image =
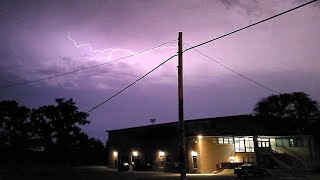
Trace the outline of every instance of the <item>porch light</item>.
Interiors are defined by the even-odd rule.
[[[192,156],[197,156],[197,152],[193,151],[191,153]]]
[[[229,158],[230,162],[230,163],[234,163],[235,158],[236,157],[232,156]]]
[[[138,152],[137,151],[133,151],[132,155],[135,157],[138,156]]]
[[[113,151],[113,156],[116,157],[118,156],[118,152],[117,151]]]
[[[159,154],[160,157],[162,157],[166,154],[162,151],[160,151]]]

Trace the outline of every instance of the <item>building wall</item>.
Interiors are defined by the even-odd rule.
[[[188,137],[187,140],[187,150],[188,164],[188,168],[190,173],[200,173],[201,165],[199,161],[199,145],[199,141],[198,137]],[[197,168],[194,168],[192,153],[192,152],[196,152],[197,154]]]
[[[212,137],[247,137],[259,133],[276,137],[286,137],[287,135],[295,133],[294,129],[287,128],[288,123],[278,124],[277,128],[268,122],[262,123],[253,117],[249,116],[230,116],[232,117],[212,118],[202,119],[185,122],[185,127],[187,139],[187,156],[188,160],[187,167],[191,173],[211,173],[216,170],[216,166],[221,163],[226,163],[230,162],[230,157],[234,157],[234,162],[243,162],[244,159],[253,158],[256,162],[255,153],[250,152],[244,153],[235,153],[235,146],[238,146],[234,138],[234,144],[213,143]],[[120,162],[123,156],[127,156],[129,161],[133,150],[137,150],[142,164],[149,162],[153,162],[153,170],[164,171],[171,171],[178,170],[179,158],[178,123],[169,123],[156,125],[108,131],[109,132],[108,145],[108,151],[109,167],[115,167],[114,160]],[[319,157],[316,145],[312,143],[307,153],[307,148],[291,148],[293,152],[301,154],[306,154],[312,151],[312,157]],[[193,168],[192,150],[197,153],[197,168]],[[162,157],[165,168],[159,167],[160,159],[159,152],[161,150],[166,154]],[[288,146],[290,142],[284,139],[281,144]],[[118,152],[118,158],[113,156],[113,150]],[[201,140],[196,136],[200,134],[205,135]],[[277,144],[276,140],[270,141],[271,144]]]
[[[126,161],[123,157],[128,157],[128,163],[132,163],[131,162],[132,151],[137,151],[139,158],[141,167],[145,166],[147,163],[151,163],[153,166],[152,170],[163,171],[174,171],[174,168],[171,168],[179,162],[178,155],[179,146],[177,132],[175,127],[166,127],[164,128],[156,126],[150,126],[150,127],[138,131],[134,129],[131,129],[123,131],[117,131],[109,132],[108,149],[108,167],[116,168],[113,161],[117,159],[113,156],[113,150],[118,152],[117,162]],[[159,151],[165,152],[162,158],[163,162],[163,167],[160,167],[160,159]]]
[[[118,156],[119,156],[118,154],[118,150],[114,149],[110,149],[107,151],[109,151],[107,155],[108,157],[108,162],[107,166],[111,168],[117,168],[117,165],[119,161]]]
[[[211,173],[216,170],[217,170],[216,166],[220,163],[225,162],[230,162],[230,157],[234,156],[234,145],[232,144],[214,144],[212,140],[212,137],[203,137],[202,139],[198,139],[198,141],[194,148],[198,154],[198,168],[197,173]],[[189,149],[189,154],[191,154],[190,150]],[[189,159],[189,163],[191,164],[191,162]]]

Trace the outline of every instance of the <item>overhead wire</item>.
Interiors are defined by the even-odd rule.
[[[83,71],[101,66],[115,62],[128,58],[144,53],[145,53],[154,49],[156,49],[164,45],[178,41],[176,40],[172,40],[174,41],[169,41],[161,44],[157,46],[144,50],[138,52],[130,55],[126,56],[110,61],[83,68],[59,74],[43,78],[31,80],[23,82],[0,86],[0,89],[10,88],[13,87],[28,84],[41,81],[48,80],[71,74]]]
[[[253,79],[246,76],[241,73],[238,72],[229,67],[214,59],[198,50],[194,48],[193,50],[204,56],[209,59],[223,67],[236,74],[249,81],[270,91],[275,93],[279,94],[281,93],[267,86],[262,84],[263,83],[258,82],[255,80],[253,80]],[[187,43],[183,43],[185,44],[191,47],[193,47]]]
[[[197,47],[204,45],[217,40],[230,35],[238,32],[251,27],[262,23],[266,21],[270,20],[285,14],[300,8],[315,2],[319,0],[313,0],[311,1],[310,1],[295,7],[285,11],[272,16],[264,19],[257,22],[241,28],[236,30],[223,35],[209,40],[204,42],[191,47],[184,50],[183,52],[186,52]]]
[[[160,64],[144,75],[139,78],[138,79],[127,86],[110,97],[102,102],[95,106],[86,112],[89,113],[91,112],[102,105],[106,103],[123,92],[141,80],[147,76],[160,67],[166,63],[174,57],[178,55],[177,54],[175,55],[174,55],[169,58]]]

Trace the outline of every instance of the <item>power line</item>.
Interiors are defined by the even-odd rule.
[[[271,88],[256,81],[236,71],[227,66],[216,60],[215,60],[209,56],[196,49],[192,49],[194,50],[200,54],[206,57],[216,63],[223,67],[240,76],[251,82],[252,82],[266,89],[275,93],[279,94],[281,93]],[[183,44],[185,44],[191,47],[189,44],[185,43]]]
[[[136,83],[138,82],[150,74],[158,68],[166,63],[174,57],[178,55],[174,55],[172,56],[160,64],[144,75],[135,81],[124,88],[115,94],[99,104],[95,106],[86,112],[89,113],[99,107],[105,103],[109,101],[126,90],[132,86]]]
[[[250,25],[246,26],[234,31],[228,33],[213,39],[207,41],[191,47],[184,50],[183,52],[185,52],[195,48],[206,44],[222,38],[235,33],[243,30],[248,28],[259,24],[272,19],[287,13],[302,7],[315,2],[318,0],[313,0],[308,2],[293,8],[280,13],[270,17],[257,22]]]
[[[32,80],[27,81],[19,83],[11,84],[3,86],[0,86],[1,89],[15,87],[13,86],[18,86],[27,84],[41,81],[48,80],[56,78],[74,73],[90,69],[105,65],[111,63],[125,59],[131,57],[144,53],[145,53],[154,49],[156,49],[166,44],[172,43],[176,41],[177,40],[173,40],[173,41],[166,42],[159,45],[142,51],[126,56],[110,61],[103,63],[91,66],[84,68],[79,69],[67,72],[55,75],[48,77]]]

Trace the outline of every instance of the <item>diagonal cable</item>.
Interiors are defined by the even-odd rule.
[[[31,83],[47,80],[48,80],[71,74],[76,73],[82,71],[83,71],[101,66],[118,61],[135,56],[140,54],[145,53],[154,49],[156,49],[166,44],[172,43],[176,41],[177,40],[173,40],[173,41],[166,42],[154,47],[141,51],[138,52],[130,55],[119,58],[114,60],[99,64],[75,70],[59,74],[43,78],[32,80],[27,81],[13,84],[6,85],[4,86],[0,86],[0,90],[1,89],[9,88],[17,86],[24,85]]]
[[[144,75],[135,81],[124,88],[115,94],[104,101],[95,106],[86,112],[89,113],[91,112],[105,103],[106,103],[123,92],[132,86],[136,83],[138,82],[147,76],[160,67],[166,63],[174,57],[178,55],[174,55],[172,56],[160,64]]]
[[[209,56],[194,48],[193,49],[193,50],[204,56],[209,59],[223,67],[240,76],[243,78],[264,88],[275,93],[279,94],[281,93],[267,86],[262,84],[263,83],[258,82],[255,80],[253,80],[253,79],[246,76],[238,72],[227,66],[216,60],[215,60]],[[193,47],[187,43],[183,43],[189,46],[189,47]]]
[[[270,17],[257,22],[247,26],[241,28],[236,30],[223,35],[218,37],[204,42],[199,44],[186,49],[182,52],[185,52],[195,48],[209,43],[217,40],[230,35],[238,32],[248,28],[259,24],[264,22],[275,18],[285,14],[289,12],[293,11],[302,7],[308,5],[317,1],[318,0],[313,0],[298,6],[285,11]]]

